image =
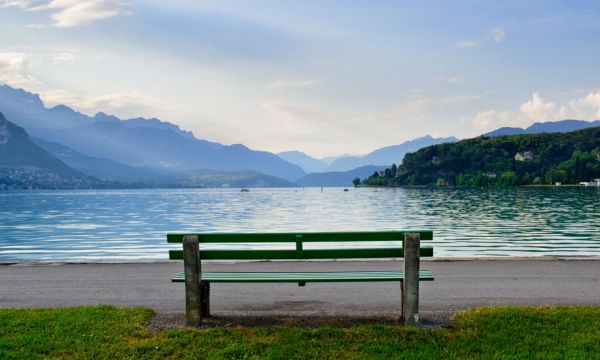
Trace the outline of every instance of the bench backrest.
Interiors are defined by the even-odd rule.
[[[302,233],[227,233],[167,234],[167,243],[182,243],[185,235],[197,235],[200,246],[200,260],[285,260],[308,259],[340,259],[373,258],[404,258],[404,248],[392,243],[388,246],[379,246],[375,248],[346,248],[304,249],[303,243],[334,242],[339,244],[354,242],[403,242],[405,234],[419,233],[421,240],[433,240],[433,232],[420,230],[404,230],[400,231],[362,232],[324,232]],[[202,244],[247,245],[259,243],[282,244],[289,244],[291,249],[246,249],[226,250],[202,249]],[[421,245],[420,257],[433,257],[433,247]],[[171,260],[183,260],[183,250],[169,250],[169,256]]]

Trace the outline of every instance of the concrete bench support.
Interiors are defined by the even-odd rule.
[[[420,236],[417,232],[416,234],[406,233],[404,241],[404,263],[405,267],[404,272],[404,277],[402,293],[402,311],[401,320],[408,324],[415,324],[419,323],[419,281],[420,259]]]
[[[184,263],[185,281],[186,313],[186,325],[197,327],[201,325],[202,318],[201,289],[201,265],[199,253],[199,247],[198,236],[194,235],[186,235],[183,240]]]

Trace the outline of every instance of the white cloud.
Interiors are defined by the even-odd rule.
[[[43,100],[48,106],[52,106],[62,104],[69,106],[79,111],[92,115],[100,111],[113,114],[124,117],[134,117],[142,115],[152,115],[156,110],[153,105],[156,101],[137,91],[122,93],[92,95],[75,93],[62,89],[54,89],[56,90],[44,91],[39,94]]]
[[[571,14],[567,13],[566,14],[562,14],[557,16],[553,16],[540,19],[529,24],[531,25],[535,25],[547,22],[553,21],[567,17],[571,16]]]
[[[600,91],[592,91],[585,96],[578,99],[571,100],[569,103],[569,108],[570,106],[572,116],[578,118],[596,119],[600,119]]]
[[[504,126],[513,126],[526,127],[535,122],[553,121],[571,118],[585,120],[595,120],[600,119],[600,91],[593,91],[582,97],[569,101],[567,105],[559,106],[554,102],[544,100],[539,92],[532,93],[532,98],[519,106],[518,110],[510,111],[499,111],[492,109],[480,112],[471,118],[463,117],[460,120],[461,124],[470,122],[481,131],[487,131]]]
[[[300,88],[307,87],[319,84],[321,81],[318,79],[309,79],[305,80],[298,80],[294,81],[290,80],[280,80],[274,81],[268,84],[267,83],[267,88],[277,89],[296,88]]]
[[[527,120],[538,121],[544,121],[557,119],[561,117],[561,111],[557,111],[556,106],[554,102],[546,102],[537,91],[532,94],[532,99],[523,104],[519,108],[520,112],[519,116],[524,116]]]
[[[8,7],[12,6],[19,7],[28,11],[48,11],[53,21],[52,25],[59,27],[72,27],[87,24],[92,22],[131,13],[119,0],[54,0],[46,1],[24,0],[5,0],[0,3],[0,7]],[[44,25],[36,24],[32,27],[40,27]]]
[[[32,84],[37,82],[36,78],[29,73],[29,63],[25,54],[17,52],[6,52],[4,53],[0,53],[0,83],[6,83],[15,86],[23,86]]]
[[[439,81],[443,82],[452,83],[460,83],[463,81],[461,77],[457,76],[441,76],[439,79]]]
[[[405,103],[403,107],[408,111],[417,112],[425,110],[436,107],[437,108],[441,108],[456,107],[464,105],[471,102],[475,102],[480,100],[483,97],[479,95],[456,95],[446,96],[434,99],[427,98],[420,96],[420,94],[415,94],[419,96],[417,96],[411,99]]]
[[[501,42],[505,37],[505,31],[500,27],[496,27],[492,29],[492,40],[495,42]]]
[[[506,33],[503,28],[499,27],[495,27],[490,30],[490,34],[482,39],[475,39],[465,40],[459,41],[454,43],[455,46],[459,48],[472,48],[482,46],[483,44],[492,42],[497,43],[502,41],[506,38]]]
[[[56,53],[50,55],[49,58],[52,63],[56,64],[60,64],[72,62],[79,60],[79,56],[73,52],[67,51],[64,51]]]
[[[482,42],[483,41],[477,40],[462,40],[464,41],[459,41],[455,43],[455,46],[461,48],[472,48],[476,47],[481,46]]]

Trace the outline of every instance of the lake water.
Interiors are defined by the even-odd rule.
[[[178,247],[166,243],[166,232],[264,232],[353,231],[419,229],[434,230],[435,255],[439,257],[526,256],[600,256],[600,188],[419,189],[351,189],[347,193],[340,188],[293,189],[252,189],[249,193],[235,189],[111,190],[0,192],[0,262],[39,261],[154,260],[167,259],[167,249]]]

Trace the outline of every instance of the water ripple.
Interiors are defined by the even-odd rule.
[[[245,193],[233,189],[165,190],[40,191],[0,193],[0,261],[49,261],[66,260],[89,261],[105,259],[120,260],[167,259],[167,249],[177,247],[165,243],[166,232],[202,232],[361,231],[411,229],[432,229],[435,234],[435,256],[600,256],[600,189],[582,188],[450,189],[353,189],[347,193],[338,188],[328,188],[323,192],[318,189],[254,189]],[[273,248],[274,244],[255,244],[256,248]],[[312,244],[307,246],[335,247],[336,244]],[[379,244],[352,244],[360,247],[375,246]]]

